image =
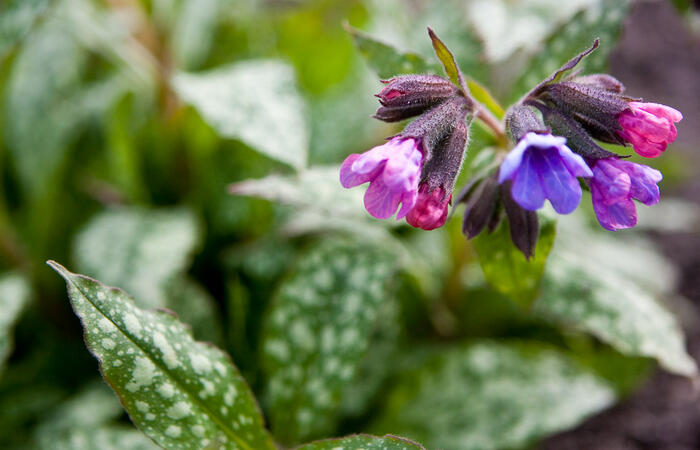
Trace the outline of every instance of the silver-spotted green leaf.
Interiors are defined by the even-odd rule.
[[[404,74],[427,73],[434,72],[436,68],[425,61],[422,56],[415,53],[405,52],[391,46],[366,33],[346,25],[346,30],[350,33],[358,49],[369,65],[377,74],[382,79],[389,79],[397,75]]]
[[[166,284],[174,276],[184,271],[189,266],[191,255],[198,241],[198,228],[194,216],[188,211],[183,209],[161,210],[151,210],[139,208],[119,208],[101,212],[86,225],[77,237],[74,247],[74,255],[79,271],[109,284],[122,287],[133,295],[140,306],[148,308],[168,306],[165,293]]]
[[[105,286],[93,279],[71,273],[55,262],[48,263],[65,279],[72,306],[84,325],[86,345],[99,361],[103,376],[115,391],[135,424],[158,444],[166,448],[198,449],[210,446],[232,449],[274,449],[274,445],[264,427],[262,418],[252,393],[227,355],[215,347],[194,341],[188,328],[173,315],[165,311],[149,311],[138,308],[123,290]]]
[[[543,47],[529,62],[511,90],[510,98],[514,101],[527,92],[555,71],[563,64],[580,52],[590,47],[595,38],[600,38],[600,45],[598,49],[582,61],[577,67],[585,73],[602,72],[606,65],[608,56],[614,47],[621,28],[622,21],[626,15],[628,7],[628,0],[599,0],[575,15],[558,29],[554,30],[544,43]]]
[[[455,450],[519,448],[539,438],[575,426],[587,417],[610,405],[614,399],[614,392],[599,379],[576,364],[564,354],[540,344],[521,344],[490,342],[486,341],[447,351],[413,372],[405,373],[387,402],[387,408],[374,428],[382,432],[387,430],[420,442],[428,448]]]
[[[624,235],[612,237],[603,232],[592,232],[572,217],[561,227],[563,235],[558,238],[550,259],[543,284],[542,295],[535,304],[535,311],[549,319],[587,331],[626,355],[653,357],[667,370],[682,375],[691,376],[697,373],[696,364],[684,348],[683,335],[675,317],[659,303],[659,299],[669,295],[673,287],[673,274],[669,272],[670,263],[638,236],[626,240]]]
[[[383,303],[391,300],[386,295],[386,284],[392,268],[385,254],[370,246],[331,241],[319,243],[302,257],[294,274],[282,284],[272,304],[264,326],[263,359],[267,375],[267,402],[272,426],[276,436],[285,443],[292,443],[326,434],[333,430],[344,389],[352,382],[368,349],[373,328],[378,325],[378,313]]]
[[[354,435],[348,437],[324,440],[314,442],[297,447],[295,450],[393,450],[422,450],[425,448],[417,443],[401,437],[388,435],[383,437],[379,437],[367,435]]]
[[[539,214],[540,231],[533,257],[528,261],[523,254],[511,241],[508,220],[503,220],[500,226],[492,233],[482,233],[473,240],[473,244],[477,252],[480,264],[486,279],[493,288],[509,297],[525,308],[529,307],[538,295],[547,257],[552,247],[556,230],[556,221],[543,214]]]
[[[237,139],[269,157],[297,168],[304,167],[307,163],[309,132],[307,121],[307,107],[297,89],[293,69],[286,63],[276,60],[250,60],[202,73],[176,73],[172,80],[173,87],[183,101],[195,107],[206,121],[223,137]]]
[[[81,428],[69,430],[64,435],[53,438],[40,444],[40,450],[156,450],[161,448],[139,431],[129,427],[120,425],[110,425],[94,428]]]
[[[12,350],[13,344],[13,327],[30,298],[31,292],[30,287],[25,278],[18,274],[14,273],[7,273],[0,276],[0,376],[4,368],[5,362]]]

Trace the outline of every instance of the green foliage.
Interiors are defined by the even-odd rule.
[[[556,227],[556,222],[550,217],[540,213],[539,217],[540,227],[539,236],[533,257],[529,260],[510,242],[510,233],[507,220],[503,220],[500,226],[492,233],[482,233],[473,240],[474,246],[479,256],[479,260],[486,279],[494,289],[508,296],[525,308],[529,307],[539,294],[540,280],[544,272],[546,260],[554,242]]]
[[[512,88],[510,98],[513,102],[555,71],[575,54],[589,47],[596,37],[601,40],[601,46],[581,62],[577,69],[583,70],[588,73],[601,72],[606,65],[608,57],[620,32],[622,21],[625,17],[628,6],[628,0],[599,0],[595,6],[583,10],[578,13],[560,27],[552,32],[543,44],[547,51],[541,51],[531,58],[522,74]]]
[[[274,60],[242,62],[203,73],[176,73],[172,81],[174,89],[183,100],[196,108],[207,122],[223,137],[239,139],[256,150],[274,159],[298,168],[306,167],[309,139],[306,121],[307,109],[304,101],[297,91],[292,68],[280,61]]]
[[[383,303],[388,301],[386,282],[391,270],[387,256],[370,247],[350,245],[346,243],[327,242],[311,249],[299,262],[295,273],[282,284],[274,300],[266,320],[263,346],[266,371],[268,375],[266,386],[272,426],[276,436],[284,442],[297,442],[303,439],[325,435],[333,428],[343,391],[357,375],[359,366],[369,347],[372,330],[383,325],[379,320],[379,312]]]
[[[490,342],[486,341],[446,351],[414,371],[404,374],[395,388],[379,421],[373,428],[380,431],[388,429],[421,442],[429,448],[455,449],[519,448],[537,438],[575,425],[590,415],[609,406],[614,399],[614,393],[598,378],[571,361],[566,355],[548,347],[536,343],[521,344]]]
[[[332,450],[340,448],[351,450],[400,450],[423,449],[422,446],[412,441],[394,436],[377,437],[366,435],[356,435],[350,437],[320,441],[315,442],[298,447],[297,450]]]
[[[13,326],[26,306],[30,299],[31,291],[26,279],[20,275],[15,273],[8,273],[0,275],[0,377],[4,369],[6,359],[8,358],[13,346]]]
[[[55,262],[49,263],[66,281],[73,308],[84,324],[86,345],[99,361],[103,376],[119,396],[122,404],[135,424],[156,442],[165,447],[202,448],[214,443],[227,448],[275,448],[263,425],[262,418],[252,393],[227,356],[217,348],[194,341],[188,328],[175,317],[167,312],[142,310],[121,290],[107,287],[92,279],[71,273]]]
[[[543,284],[543,293],[535,305],[535,311],[553,320],[572,325],[588,332],[625,354],[656,358],[666,369],[679,375],[692,376],[697,374],[697,366],[684,347],[682,334],[677,320],[659,302],[659,293],[669,290],[669,275],[664,276],[668,263],[649,248],[647,243],[638,238],[628,242],[594,233],[577,223],[568,223],[567,234],[557,241]]]
[[[374,38],[368,34],[354,28],[347,26],[346,28],[353,38],[358,49],[367,60],[367,61],[381,79],[387,80],[397,75],[403,74],[420,73],[428,73],[434,71],[434,66],[430,66],[422,57],[414,53],[406,53],[402,52],[397,49]]]
[[[2,59],[12,46],[21,41],[34,24],[46,10],[50,4],[49,0],[10,0],[2,5],[0,12],[0,59]]]

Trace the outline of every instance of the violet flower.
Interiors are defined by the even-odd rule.
[[[528,132],[519,141],[500,166],[499,183],[503,183],[507,180],[513,180],[511,191],[512,199],[525,209],[533,211],[542,207],[546,198],[549,200],[556,212],[564,215],[573,211],[579,203],[582,195],[582,190],[576,177],[593,177],[592,172],[581,156],[576,154],[566,146],[566,138],[551,135]]]
[[[343,163],[340,170],[340,181],[343,187],[350,188],[369,182],[370,185],[365,194],[364,199],[365,208],[375,218],[386,219],[392,216],[401,204],[401,207],[397,215],[397,220],[403,218],[414,206],[416,202],[419,178],[422,166],[423,156],[420,142],[416,139],[397,136],[382,145],[373,148],[361,154],[350,154]]]
[[[664,152],[668,144],[674,141],[677,135],[677,130],[674,123],[681,121],[683,117],[681,113],[675,109],[665,105],[653,103],[629,102],[630,109],[624,111],[618,118],[622,130],[618,130],[618,135],[633,146],[635,152],[642,156],[652,158],[657,157]]]
[[[596,160],[593,169],[593,177],[590,181],[590,186],[594,211],[601,226],[606,229],[614,231],[635,226],[637,221],[637,214],[633,198],[647,205],[653,205],[659,201],[660,193],[657,184],[662,179],[662,175],[659,171],[642,164],[635,163],[614,158]]]

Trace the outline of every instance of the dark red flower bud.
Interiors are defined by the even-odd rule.
[[[451,97],[457,96],[458,90],[451,82],[441,77],[433,75],[403,75],[383,82],[387,85],[377,96],[382,106],[377,111],[374,117],[387,122],[395,122],[419,115],[434,106]]]
[[[462,228],[462,232],[470,239],[474,238],[486,227],[493,224],[497,215],[497,209],[500,192],[496,171],[490,176],[485,178],[477,185],[467,197]]]
[[[522,105],[513,105],[508,111],[505,117],[506,130],[510,135],[514,142],[518,142],[525,135],[530,132],[541,134],[550,132],[536,112],[531,107]]]
[[[607,74],[592,74],[590,75],[576,77],[570,80],[575,83],[593,86],[617,94],[622,94],[625,89],[624,85],[617,79]]]
[[[511,186],[512,182],[509,181],[501,185],[501,200],[504,206],[509,223],[510,233],[511,239],[514,244],[524,255],[529,260],[534,254],[539,234],[539,228],[537,214],[535,211],[526,210],[518,205],[512,198],[511,193]]]

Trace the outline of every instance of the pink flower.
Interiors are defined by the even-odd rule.
[[[340,181],[343,187],[350,188],[369,182],[370,185],[364,196],[365,209],[375,218],[384,219],[390,218],[396,211],[401,203],[401,207],[397,215],[397,220],[406,216],[416,203],[419,179],[423,160],[423,155],[420,142],[416,139],[397,136],[380,146],[375,147],[362,154],[350,154],[343,163],[340,170]]]
[[[666,148],[668,144],[674,141],[677,135],[677,130],[674,123],[681,121],[683,117],[680,112],[668,106],[654,103],[629,102],[630,109],[624,111],[618,118],[622,130],[618,131],[618,135],[631,144],[636,152],[642,156],[651,158],[658,157]]]
[[[441,227],[446,221],[449,203],[451,199],[451,194],[448,195],[442,188],[436,188],[431,192],[427,183],[420,186],[418,194],[418,198],[414,207],[410,211],[406,217],[406,221],[412,226],[426,230],[431,230]]]
[[[622,160],[615,158],[598,159],[593,168],[593,177],[590,182],[593,206],[597,219],[603,228],[613,231],[620,229],[630,228],[636,225],[637,219],[636,207],[632,199],[635,199],[646,205],[652,205],[659,202],[660,194],[657,184],[663,178],[660,172],[645,165]]]

